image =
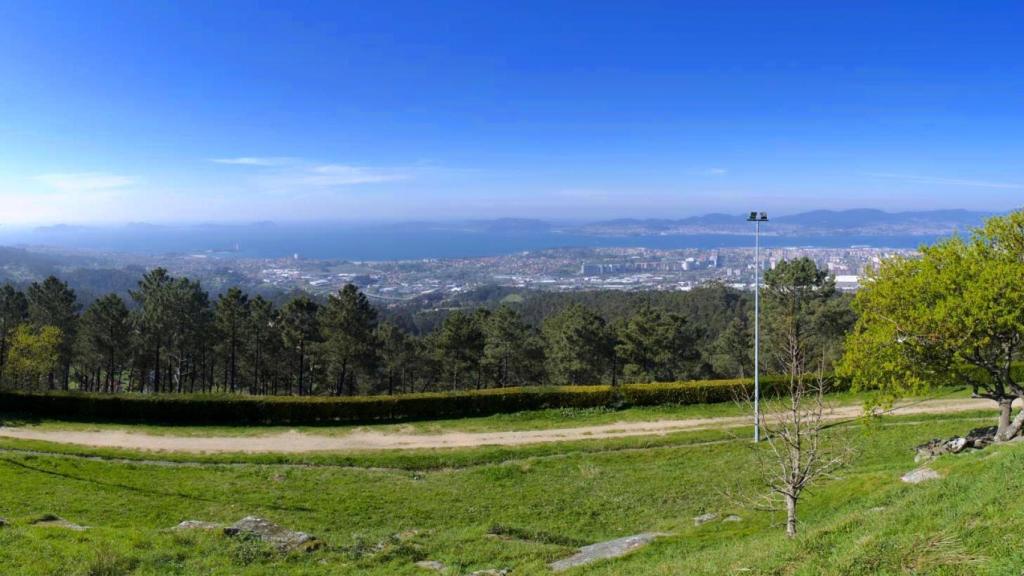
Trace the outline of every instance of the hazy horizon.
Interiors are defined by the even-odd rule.
[[[73,220],[34,222],[0,223],[0,229],[23,231],[44,228],[110,228],[138,226],[169,227],[192,227],[215,226],[235,227],[269,225],[293,226],[306,224],[360,227],[371,226],[432,225],[450,225],[474,223],[494,223],[504,221],[538,222],[555,226],[574,226],[619,220],[654,221],[680,221],[711,216],[734,216],[738,223],[743,222],[749,210],[731,211],[714,210],[700,213],[683,213],[679,215],[653,214],[646,215],[579,218],[510,215],[490,217],[479,217],[365,218],[346,219],[325,217],[296,219],[282,218],[277,219],[167,220],[155,219],[149,220],[93,221],[82,222]],[[771,220],[817,213],[832,213],[839,214],[870,211],[891,215],[923,213],[962,212],[968,214],[998,214],[1021,208],[1020,204],[1007,206],[1001,209],[985,210],[961,207],[911,210],[886,210],[882,208],[863,206],[844,209],[820,208],[774,212],[770,213]]]

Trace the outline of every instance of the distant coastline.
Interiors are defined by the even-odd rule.
[[[19,246],[45,246],[67,249],[144,254],[208,254],[244,258],[287,258],[296,255],[304,259],[367,261],[427,259],[475,258],[554,248],[595,247],[644,247],[660,249],[698,248],[706,249],[744,247],[752,244],[752,234],[697,234],[597,235],[550,231],[513,232],[442,229],[424,229],[404,230],[393,227],[347,227],[323,225],[278,225],[271,228],[207,228],[201,231],[188,228],[89,228],[66,231],[0,233],[0,244]],[[770,247],[807,246],[837,248],[859,246],[898,248],[914,248],[941,238],[939,234],[917,235],[762,235],[762,245]]]

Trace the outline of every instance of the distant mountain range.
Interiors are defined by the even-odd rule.
[[[947,234],[956,231],[967,231],[982,224],[985,219],[998,213],[957,209],[951,210],[888,212],[876,209],[818,210],[772,218],[763,229],[764,233],[772,235],[798,235],[802,236],[833,235],[926,235]],[[749,232],[750,224],[746,220],[747,215],[713,214],[677,219],[618,219],[592,223],[577,227],[573,231],[596,235],[701,234],[732,234]]]
[[[412,221],[393,223],[311,223],[317,226],[335,226],[339,228],[402,232],[417,231],[459,231],[476,233],[519,234],[560,232],[591,235],[654,234],[747,234],[751,225],[746,220],[747,214],[710,213],[705,215],[674,219],[652,218],[648,219],[626,218],[574,224],[555,223],[539,219],[508,218],[434,222],[428,221]],[[883,234],[945,234],[956,230],[966,231],[983,223],[985,219],[999,213],[959,209],[922,211],[888,212],[878,209],[852,209],[848,210],[816,210],[770,218],[764,232],[768,234],[788,235]],[[61,224],[36,228],[35,233],[65,235],[114,228],[138,231],[222,231],[271,230],[291,227],[297,224],[263,221],[250,223],[155,224],[136,222],[110,227]]]

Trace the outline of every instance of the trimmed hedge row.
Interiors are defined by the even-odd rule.
[[[621,404],[633,406],[678,405],[725,402],[750,396],[753,386],[751,378],[668,383],[623,385],[616,390],[609,386],[523,387],[448,393],[427,393],[390,396],[336,397],[254,397],[250,396],[103,394],[66,392],[40,394],[0,391],[0,412],[64,419],[185,424],[231,423],[272,424],[349,423],[470,417],[553,408],[591,408]],[[767,376],[761,378],[762,394],[770,396],[786,391],[786,377]],[[849,389],[844,382],[832,385],[833,390]]]

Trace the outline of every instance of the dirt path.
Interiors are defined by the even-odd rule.
[[[201,453],[296,453],[326,451],[342,451],[477,447],[482,446],[513,446],[537,443],[658,435],[675,432],[742,427],[750,424],[750,416],[628,422],[570,428],[522,431],[472,432],[453,431],[431,434],[394,432],[386,433],[362,427],[344,435],[326,436],[293,431],[263,436],[237,437],[207,437],[155,435],[118,430],[78,431],[45,430],[17,427],[0,427],[0,437],[81,445],[94,447]],[[990,410],[995,413],[995,403],[981,399],[956,399],[952,400],[930,400],[897,406],[891,413],[901,415]],[[840,406],[829,413],[828,418],[838,420],[855,418],[862,414],[862,406]]]

